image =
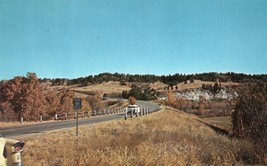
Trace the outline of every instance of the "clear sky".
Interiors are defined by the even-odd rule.
[[[39,77],[56,78],[73,78],[97,74],[104,72],[112,72],[139,74],[154,74],[161,75],[181,73],[224,72],[262,73],[267,74],[267,0],[0,0],[0,79],[9,79],[19,75],[24,75],[28,72],[35,72]]]

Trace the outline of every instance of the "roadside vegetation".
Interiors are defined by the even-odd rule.
[[[25,165],[45,166],[56,165],[64,165],[68,166],[81,165],[235,165],[254,164],[259,162],[253,150],[252,144],[244,140],[239,140],[218,134],[210,128],[196,120],[196,116],[184,113],[174,109],[164,107],[161,111],[142,117],[125,120],[117,120],[89,126],[80,127],[79,136],[75,137],[75,128],[46,133],[32,137],[25,138],[26,145],[23,155]]]
[[[4,80],[0,82],[0,127],[11,125],[13,125],[13,122],[18,122],[23,117],[24,121],[30,122],[39,121],[41,115],[45,121],[49,120],[53,120],[56,114],[63,114],[67,113],[70,114],[74,113],[73,108],[73,98],[79,96],[82,100],[83,105],[81,111],[88,112],[92,112],[92,110],[96,110],[111,109],[121,107],[125,104],[123,100],[119,99],[112,99],[103,101],[102,95],[97,92],[89,95],[78,95],[73,91],[67,88],[59,89],[54,89],[49,85],[40,82],[40,81],[35,73],[28,73],[26,77],[21,76],[15,77],[12,79],[5,81]],[[5,123],[10,122],[12,123]]]
[[[267,163],[267,97],[267,84],[263,82],[258,82],[254,83],[250,83],[244,84],[236,88],[238,96],[228,101],[206,101],[204,96],[199,96],[199,100],[197,103],[193,101],[188,100],[184,98],[177,98],[173,95],[172,91],[168,91],[168,99],[165,104],[178,109],[184,111],[188,113],[192,113],[205,120],[206,121],[201,121],[210,126],[239,139],[240,140],[246,140],[253,145],[253,150],[255,154],[261,163]]]
[[[251,84],[247,84],[242,87],[238,90],[239,95],[233,102],[233,107],[234,111],[232,115],[233,128],[233,132],[235,136],[239,138],[246,139],[252,142],[254,146],[255,152],[260,159],[267,165],[267,83],[261,82]]]

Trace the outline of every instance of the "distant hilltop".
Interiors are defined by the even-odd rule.
[[[133,83],[150,83],[161,82],[170,86],[173,86],[179,83],[196,80],[208,81],[213,82],[226,82],[245,83],[258,81],[262,81],[267,82],[267,74],[249,74],[229,72],[225,73],[209,72],[210,73],[186,74],[179,74],[179,73],[171,75],[161,75],[161,76],[150,74],[143,74],[145,75],[137,74],[131,74],[109,73],[103,73],[96,75],[90,75],[85,77],[81,77],[72,79],[62,78],[56,78],[52,79],[48,78],[43,78],[39,80],[42,82],[49,82],[52,86],[67,85],[76,85],[78,84],[82,86],[86,86],[92,84],[97,84],[106,82],[111,81],[118,81],[123,85],[128,82]]]

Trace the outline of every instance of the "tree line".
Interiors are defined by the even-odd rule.
[[[143,89],[140,87],[134,84],[132,85],[132,89],[128,91],[127,90],[123,90],[122,93],[122,98],[127,99],[130,97],[133,97],[138,100],[146,100],[144,101],[155,100],[157,97],[157,91],[151,88],[147,88]]]
[[[59,113],[63,111],[70,111],[72,108],[72,100],[74,93],[67,90],[63,90],[59,92],[52,91],[47,89],[39,82],[38,78],[35,73],[28,73],[26,77],[18,76],[10,80],[6,81],[0,81],[0,121],[11,121],[20,119],[22,116],[25,120],[34,121],[39,119],[40,115],[47,116],[54,115],[55,113]]]
[[[41,115],[46,119],[53,119],[55,114],[60,114],[69,113],[73,112],[73,100],[75,92],[67,89],[55,90],[48,85],[43,83],[37,76],[35,73],[28,72],[26,77],[22,76],[17,76],[12,79],[8,80],[2,80],[0,83],[0,121],[16,121],[23,117],[25,121],[38,121]],[[82,111],[102,110],[108,107],[114,103],[114,102],[111,103],[108,102],[106,103],[102,101],[102,96],[97,93],[95,94],[90,94],[86,97],[82,97]],[[117,100],[116,103],[120,103]]]
[[[85,77],[81,77],[73,79],[62,78],[50,79],[48,78],[40,79],[41,82],[49,81],[52,82],[52,85],[72,85],[79,84],[82,86],[86,86],[90,84],[94,84],[101,83],[109,81],[118,81],[122,83],[123,84],[126,82],[138,82],[147,83],[160,81],[171,86],[172,86],[185,81],[190,80],[196,79],[204,81],[213,81],[220,80],[220,82],[226,82],[230,81],[240,83],[245,83],[259,81],[259,80],[263,81],[267,81],[267,75],[265,74],[255,74],[253,75],[249,74],[229,72],[225,73],[209,72],[210,73],[190,74],[179,74],[179,73],[171,75],[160,75],[162,76],[148,74],[144,75],[137,74],[131,75],[133,74],[108,73],[103,73],[96,75],[90,75]]]

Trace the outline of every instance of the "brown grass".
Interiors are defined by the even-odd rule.
[[[102,94],[105,93],[109,93],[107,94],[114,93],[120,93],[124,90],[128,90],[132,89],[130,87],[125,85],[121,85],[120,82],[108,81],[110,82],[107,82],[99,84],[95,84],[83,87],[75,87],[70,89],[73,90],[80,91],[84,91],[97,92]]]
[[[177,84],[179,90],[183,90],[192,89],[201,88],[202,86],[202,84],[210,85],[214,85],[215,83],[216,82],[204,81],[198,80],[194,80],[193,84],[192,82],[191,84],[189,80],[187,82],[189,83],[185,84],[184,83],[184,82]],[[224,86],[228,86],[239,85],[239,83],[229,82],[221,82],[221,84],[224,88]]]
[[[148,86],[151,88],[157,90],[164,90],[164,88],[168,87],[168,85],[163,83],[159,81],[152,83]]]
[[[204,120],[210,122],[208,123],[214,124],[220,127],[230,130],[232,129],[232,125],[231,118],[230,116],[226,116],[224,117],[211,117],[203,118]]]
[[[225,136],[219,135],[203,124],[197,121],[195,116],[167,108],[162,110],[147,116],[125,120],[116,120],[89,126],[80,127],[79,136],[75,137],[75,128],[46,133],[30,138],[25,138],[26,146],[23,155],[25,165],[46,166],[69,166],[108,165],[161,165],[241,165],[255,162],[251,145],[248,143],[229,138]]]

